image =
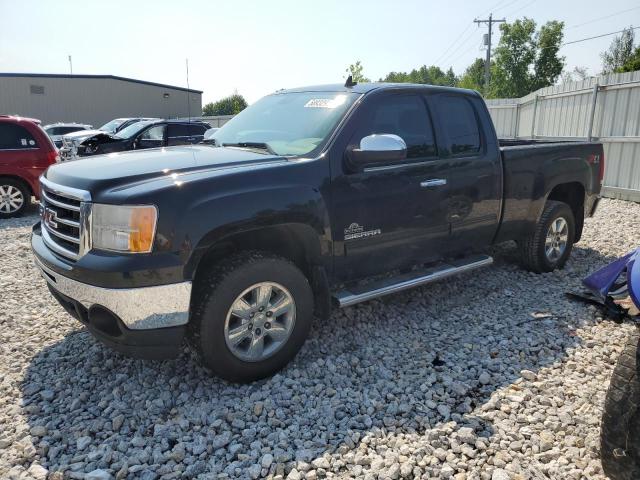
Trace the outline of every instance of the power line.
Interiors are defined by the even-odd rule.
[[[640,9],[640,5],[636,7],[630,8],[625,10],[619,11],[606,16],[601,17],[588,21],[579,24],[573,25],[566,27],[566,29],[571,29],[576,28],[593,23],[619,15],[625,13],[639,9]]]
[[[449,56],[451,57],[457,53],[462,47],[468,45],[469,40],[474,36],[475,32],[471,31],[469,35],[451,52]]]
[[[625,32],[627,30],[635,30],[639,28],[640,28],[640,27],[631,27],[618,31],[604,34],[585,38],[573,41],[563,43],[561,46],[564,46],[572,44],[578,43],[589,40],[600,38]]]
[[[448,48],[444,51],[442,53],[434,63],[435,65],[439,64],[441,60],[443,60],[446,55],[449,51],[462,37],[469,29],[473,24],[473,22],[470,22],[467,26],[456,39],[455,41],[450,44]]]
[[[489,13],[494,12],[511,4],[518,0],[500,0],[495,4],[491,7],[483,12],[480,16],[484,16],[488,14]],[[500,6],[500,4],[504,3],[506,1],[508,5],[504,5]]]
[[[449,52],[459,41],[469,29],[473,24],[471,21],[462,31],[456,38],[442,53],[433,64],[439,65],[444,59]],[[498,2],[494,4],[491,8],[483,12],[480,17],[484,16],[493,10],[497,8],[505,8],[521,0],[499,0]],[[452,55],[459,50],[461,46],[468,42],[472,35],[468,35],[462,43],[458,45],[454,51],[450,53]],[[506,4],[503,3],[506,1]],[[503,4],[501,7],[500,4]]]
[[[535,3],[536,3],[537,0],[533,0],[525,5],[513,11],[509,14],[506,15],[507,17],[512,16],[530,6]]]

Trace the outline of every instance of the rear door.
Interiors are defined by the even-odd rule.
[[[193,123],[188,126],[190,134],[189,142],[193,144],[194,143],[200,143],[204,138],[204,134],[209,127],[206,125]]]
[[[48,144],[43,144],[23,126],[12,123],[0,121],[0,175],[13,175],[18,176],[26,180],[31,185],[36,185],[38,177],[47,166],[47,161],[46,154],[52,147]]]
[[[440,93],[429,96],[429,102],[437,113],[440,131],[443,141],[442,149],[449,158],[448,175],[449,196],[446,206],[446,217],[451,226],[451,237],[448,244],[449,252],[464,252],[485,247],[491,243],[498,227],[501,207],[502,170],[495,136],[482,100],[478,97],[453,93]]]
[[[191,135],[188,124],[170,123],[167,130],[167,145],[170,146],[190,144],[189,139]]]
[[[338,280],[347,281],[409,267],[439,258],[446,247],[449,229],[445,210],[448,190],[446,177],[447,161],[440,158],[435,139],[432,117],[422,96],[414,93],[386,92],[365,101],[351,121],[357,125],[348,142],[346,149],[357,147],[363,137],[372,134],[397,134],[407,143],[407,160],[393,161],[356,173],[348,171],[344,164],[344,150],[336,152],[340,157],[339,173],[332,182],[332,217],[335,245],[335,260],[334,271]]]

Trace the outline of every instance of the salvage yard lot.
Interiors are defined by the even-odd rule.
[[[599,418],[611,371],[631,326],[602,321],[593,308],[567,300],[563,292],[579,288],[581,278],[638,245],[639,204],[603,199],[595,218],[586,220],[585,233],[564,270],[540,276],[519,269],[513,245],[495,250],[496,265],[470,274],[335,312],[327,322],[317,322],[305,346],[292,364],[273,378],[240,387],[209,376],[186,349],[176,361],[148,362],[127,359],[100,345],[54,301],[33,265],[28,236],[36,215],[0,222],[0,478],[80,478],[100,468],[104,478],[355,478],[556,479],[603,478],[598,457]]]

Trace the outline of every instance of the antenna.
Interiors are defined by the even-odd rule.
[[[189,76],[189,67],[188,58],[186,58],[186,69],[187,95],[187,103],[189,123],[191,122],[190,105],[190,97]]]
[[[354,82],[352,76],[353,75],[349,75],[344,85],[346,87],[352,87],[358,84],[356,83],[358,82]]]

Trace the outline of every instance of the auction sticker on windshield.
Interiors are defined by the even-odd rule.
[[[346,95],[339,95],[334,98],[330,98],[312,99],[307,102],[304,106],[306,108],[327,108],[332,109],[337,107],[343,104],[346,100]]]

